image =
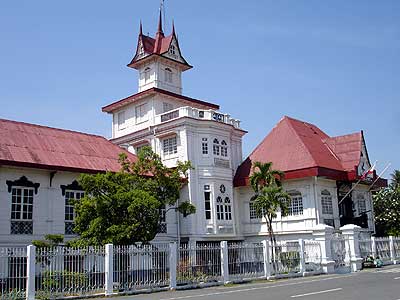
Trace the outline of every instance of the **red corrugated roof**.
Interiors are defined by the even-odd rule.
[[[40,168],[46,169],[85,172],[120,171],[120,165],[118,161],[119,154],[123,152],[128,155],[129,160],[133,162],[137,160],[136,156],[128,152],[104,138],[100,136],[65,130],[9,120],[0,119],[0,165],[9,165]]]
[[[273,162],[273,168],[284,171],[287,175],[286,178],[299,178],[309,176],[316,176],[320,173],[325,176],[339,178],[345,176],[347,172],[353,172],[359,163],[362,143],[362,133],[358,133],[337,137],[330,137],[315,125],[285,116],[280,121],[239,167],[236,173],[234,181],[235,186],[240,186],[248,184],[248,180],[252,173],[252,163],[256,161],[265,162]]]

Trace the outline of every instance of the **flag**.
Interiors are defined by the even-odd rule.
[[[374,165],[365,172],[364,173],[363,175],[362,173],[361,179],[366,179],[366,178],[369,174],[373,174],[375,169],[376,163],[375,161]]]

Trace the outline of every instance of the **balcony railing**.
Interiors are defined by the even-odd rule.
[[[181,107],[177,109],[161,114],[155,116],[155,125],[163,123],[172,120],[182,117],[189,117],[194,119],[207,120],[228,124],[233,126],[236,128],[240,129],[240,120],[231,118],[229,114],[225,114],[218,112],[214,110],[203,110],[187,106],[185,107]]]

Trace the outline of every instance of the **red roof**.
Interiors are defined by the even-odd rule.
[[[362,132],[336,137],[330,137],[315,125],[298,120],[285,116],[280,121],[239,167],[236,173],[234,181],[234,186],[240,186],[247,185],[252,172],[252,163],[256,161],[273,163],[273,168],[284,171],[286,179],[301,178],[309,176],[326,176],[331,178],[344,180],[356,176],[356,167],[359,165],[363,136]]]
[[[137,66],[137,63],[145,60],[152,56],[157,55],[159,56],[163,54],[168,52],[171,44],[174,39],[178,47],[179,53],[180,53],[179,45],[178,40],[175,33],[175,28],[173,24],[172,32],[169,36],[165,36],[162,27],[162,22],[161,13],[160,11],[158,27],[155,38],[142,34],[142,24],[140,24],[140,30],[138,38],[138,43],[135,55],[131,61],[127,66],[134,68]],[[192,68],[181,55],[183,62],[178,60],[173,59],[169,57],[164,58],[170,59],[177,63],[181,64],[185,70]],[[139,45],[142,44],[144,53],[148,56],[139,56]]]
[[[192,106],[202,109],[214,109],[218,110],[220,108],[219,105],[192,98],[161,89],[153,87],[149,89],[135,94],[125,98],[117,101],[111,104],[102,107],[102,111],[105,112],[110,113],[117,109],[118,109],[128,104],[133,103],[143,98],[151,95],[160,94],[174,98]]]
[[[0,165],[10,165],[55,170],[60,170],[78,172],[88,172],[119,171],[121,167],[118,162],[119,154],[123,152],[127,154],[129,160],[133,162],[137,160],[136,156],[115,145],[103,137],[95,135],[25,123],[8,120],[0,119]]]

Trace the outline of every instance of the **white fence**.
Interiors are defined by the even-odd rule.
[[[343,267],[347,270],[359,270],[353,265],[370,255],[384,259],[386,263],[395,263],[400,257],[400,238],[369,238],[362,239],[357,235],[342,234],[327,235],[324,239],[278,241],[273,247],[268,239],[261,242],[216,242],[178,245],[170,243],[146,245],[118,246],[109,245],[97,247],[74,248],[62,247],[36,249],[33,245],[26,248],[0,248],[0,299],[49,299],[135,293],[145,290],[155,290],[201,286],[257,279],[305,276],[309,274],[316,274],[334,272]]]

